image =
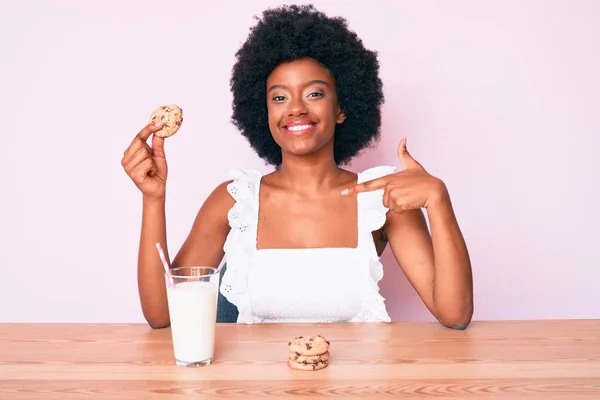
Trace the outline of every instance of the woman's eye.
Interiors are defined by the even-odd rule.
[[[276,102],[283,101],[285,100],[285,97],[283,96],[275,96],[274,98],[273,96],[273,101],[278,101]]]
[[[317,92],[313,92],[309,94],[309,97],[313,97],[313,98],[317,97],[321,97],[324,95],[321,93]]]

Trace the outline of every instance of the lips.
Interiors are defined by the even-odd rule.
[[[316,122],[308,120],[303,120],[301,121],[297,121],[291,122],[283,126],[284,132],[295,136],[302,136],[312,132],[317,124]]]

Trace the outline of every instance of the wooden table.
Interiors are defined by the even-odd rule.
[[[466,331],[454,331],[433,323],[296,325],[258,325],[220,324],[217,328],[216,359],[215,364],[201,368],[184,368],[174,366],[170,329],[153,330],[145,325],[117,324],[0,324],[0,399],[114,399],[247,398],[251,399],[302,398],[326,398],[407,399],[429,397],[479,399],[600,399],[600,320],[511,322],[474,322]],[[290,337],[302,335],[322,334],[331,341],[331,364],[323,370],[311,372],[295,371],[287,367],[287,343]]]

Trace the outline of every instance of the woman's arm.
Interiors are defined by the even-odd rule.
[[[393,254],[409,281],[432,314],[445,326],[456,329],[465,329],[470,323],[473,313],[473,287],[471,265],[467,248],[453,211],[449,196],[444,194],[439,200],[428,205],[427,210],[431,232],[430,236],[423,212],[419,209],[398,213],[393,211],[389,212],[384,234],[390,244]]]
[[[411,157],[406,148],[406,140],[402,139],[398,149],[398,156],[404,167],[402,171],[356,185],[343,191],[343,195],[383,189],[383,205],[389,209],[383,232],[384,239],[388,240],[396,259],[410,282],[431,312],[443,325],[457,329],[465,329],[470,323],[473,313],[473,287],[471,265],[466,245],[457,222],[446,186],[441,180],[431,175],[415,160]],[[431,231],[430,236],[422,209],[427,209]]]
[[[160,261],[155,244],[159,241],[165,252],[165,256],[169,259],[168,248],[166,242],[166,228],[165,205],[164,199],[158,200],[144,200],[141,235],[138,259],[138,288],[144,317],[152,328],[161,328],[169,326],[170,322],[164,275],[164,269]],[[191,265],[217,267],[224,256],[223,248],[229,229],[227,214],[235,202],[226,189],[228,181],[217,187],[209,196],[197,214],[190,233],[179,252],[171,264],[172,267]]]

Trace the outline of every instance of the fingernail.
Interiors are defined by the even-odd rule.
[[[157,128],[162,126],[162,122],[156,121],[158,122],[154,122],[154,127],[158,127]]]
[[[342,191],[341,190],[341,195],[344,196],[349,194],[350,193],[350,189],[347,188],[345,189]]]

